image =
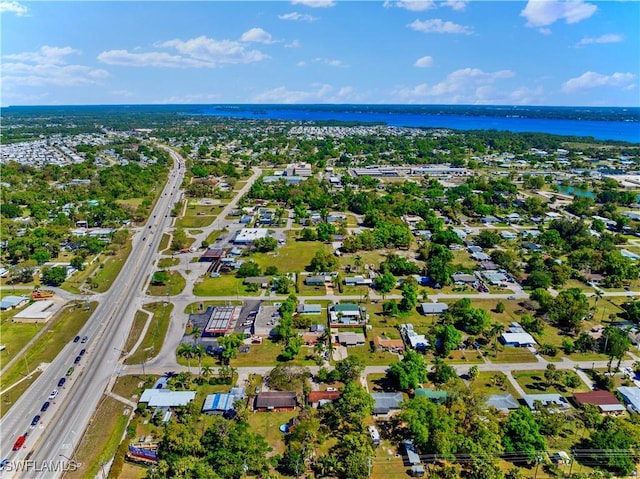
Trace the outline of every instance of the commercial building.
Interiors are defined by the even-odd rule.
[[[167,389],[145,389],[138,402],[141,403],[147,403],[149,407],[161,407],[159,408],[184,406],[195,399],[196,391],[174,391]]]
[[[268,230],[265,228],[242,228],[238,233],[234,240],[234,244],[251,244],[256,240],[266,238],[268,235]]]
[[[196,314],[191,314],[189,317],[190,321],[199,323],[206,322],[202,335],[209,337],[222,336],[230,332],[234,327],[242,309],[240,306],[208,306],[204,313]]]

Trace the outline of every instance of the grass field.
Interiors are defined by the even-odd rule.
[[[554,386],[549,385],[544,376],[545,370],[533,370],[535,371],[512,372],[513,376],[523,389],[526,392],[530,394],[553,393],[561,394],[566,396],[574,393],[572,392],[586,392],[590,390],[581,380],[580,386],[573,390],[570,389],[561,384]]]
[[[176,227],[187,228],[202,228],[211,225],[216,218],[216,215],[202,215],[200,216],[186,216],[182,218],[177,219],[175,223]]]
[[[181,293],[184,289],[186,285],[186,280],[178,271],[168,271],[169,279],[166,284],[158,285],[150,284],[146,294],[153,296],[169,296]]]
[[[495,352],[490,352],[488,356],[489,360],[494,363],[513,363],[536,362],[537,360],[532,352],[524,348],[506,347],[504,348],[500,348]]]
[[[158,249],[159,253],[160,252],[166,251],[169,246],[171,235],[164,233],[162,236]]]
[[[171,267],[176,265],[180,263],[179,258],[172,257],[170,258],[163,258],[159,259],[158,264],[158,268],[162,269]]]
[[[51,362],[62,348],[75,336],[91,315],[97,306],[97,302],[91,302],[88,310],[80,305],[72,304],[61,311],[49,324],[45,325],[47,333],[34,342],[23,357],[19,360],[0,377],[0,391],[4,389],[35,370],[39,364]],[[12,389],[2,395],[2,415],[19,397],[38,374],[33,374],[32,379],[23,381],[20,386]]]
[[[131,351],[131,350],[139,338],[146,323],[149,316],[149,313],[142,311],[137,311],[135,314],[134,321],[128,337],[123,348],[124,351]]]
[[[115,453],[117,449],[128,422],[130,410],[127,406],[108,396],[103,396],[100,405],[94,414],[73,458],[81,464],[77,470],[67,472],[64,478],[80,478],[95,477],[100,473],[101,463],[109,461]]]
[[[256,296],[260,295],[261,290],[254,292],[247,291],[246,287],[242,284],[243,280],[242,278],[237,278],[230,274],[222,274],[221,276],[216,278],[206,277],[200,282],[194,285],[193,294],[197,296],[212,296],[235,297],[239,295],[246,296]]]
[[[365,365],[387,365],[399,361],[398,355],[383,351],[371,351],[370,345],[365,345],[363,346],[353,346],[347,348],[348,356],[360,358]]]
[[[255,434],[259,434],[265,437],[267,443],[274,449],[270,455],[283,454],[285,450],[284,435],[278,428],[283,424],[285,424],[294,417],[298,416],[298,411],[282,411],[280,412],[273,411],[269,412],[258,412],[249,415],[248,420],[251,432]]]
[[[174,304],[166,303],[151,303],[145,305],[144,309],[153,313],[153,317],[142,342],[137,350],[125,360],[125,364],[139,364],[151,358],[160,351],[165,338]]]
[[[90,289],[98,293],[105,292],[109,289],[115,280],[129,255],[133,246],[129,240],[124,247],[118,249],[115,255],[107,257],[95,273],[92,278],[87,280]]]
[[[279,271],[290,272],[298,272],[305,271],[305,268],[310,264],[312,259],[316,252],[320,250],[326,253],[331,253],[331,246],[318,241],[308,242],[298,242],[289,237],[287,244],[279,248],[275,252],[269,253],[256,253],[251,256],[253,260],[261,266],[262,270],[270,266],[276,266]]]
[[[277,359],[281,353],[283,348],[283,344],[266,339],[260,344],[251,344],[250,349],[248,353],[239,353],[236,358],[231,360],[231,366],[236,367],[263,366],[280,364],[310,366],[315,365],[314,361],[306,358],[307,354],[313,354],[312,348],[303,345],[298,356],[293,361],[279,362]]]
[[[2,343],[6,346],[4,350],[0,352],[0,364],[3,366],[15,356],[44,326],[44,324],[28,323],[21,323],[13,322],[8,318],[3,320],[0,326],[0,336]]]

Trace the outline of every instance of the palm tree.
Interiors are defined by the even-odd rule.
[[[194,353],[192,344],[182,343],[178,349],[177,354],[178,356],[183,357],[187,359],[189,370],[190,368],[190,359],[194,357]]]
[[[362,266],[362,258],[360,255],[356,255],[354,259],[354,265],[358,271]]]
[[[214,369],[210,366],[206,365],[201,368],[201,375],[206,378],[212,375],[214,371]]]
[[[195,344],[197,339],[198,339],[202,332],[202,329],[197,327],[193,327],[191,331],[191,335],[193,339],[194,344]]]
[[[494,346],[493,347],[494,351],[497,350],[497,342],[498,336],[502,334],[504,332],[505,328],[503,324],[499,323],[493,323],[490,330],[489,334],[493,339]]]
[[[196,346],[192,346],[192,353],[194,356],[198,358],[198,375],[200,378],[201,374],[201,359],[204,353],[204,348],[200,345],[194,345]]]

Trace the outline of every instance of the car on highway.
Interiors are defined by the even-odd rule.
[[[81,356],[77,356],[74,360],[74,364],[76,364],[76,365],[80,362],[81,358]]]
[[[86,354],[86,349],[83,349],[79,352],[79,356],[84,356],[85,352]]]
[[[73,341],[75,343],[79,342],[80,340],[80,336],[76,336]]]
[[[49,407],[51,402],[47,401],[42,405],[41,410],[41,412],[45,412]]]
[[[19,437],[18,438],[14,444],[12,450],[15,451],[20,450],[26,440],[27,434],[27,432]]]
[[[58,394],[58,390],[56,389],[54,389],[49,396],[49,400],[52,400],[56,398]]]
[[[9,462],[9,460],[7,457],[0,462],[0,471],[5,469]]]
[[[88,341],[88,336],[83,336],[81,342],[82,343],[84,344],[85,343]]]
[[[63,387],[66,381],[66,379],[65,377],[61,377],[57,384],[57,387]]]
[[[36,426],[40,420],[41,416],[40,415],[36,415],[31,422],[31,424],[30,424],[32,428]]]
[[[74,370],[74,369],[75,368],[71,367],[67,370],[66,375],[67,376],[71,376],[73,374]]]

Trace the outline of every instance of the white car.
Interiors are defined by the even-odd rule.
[[[54,389],[49,396],[48,400],[52,400],[56,398],[58,394],[58,390],[56,389]]]

